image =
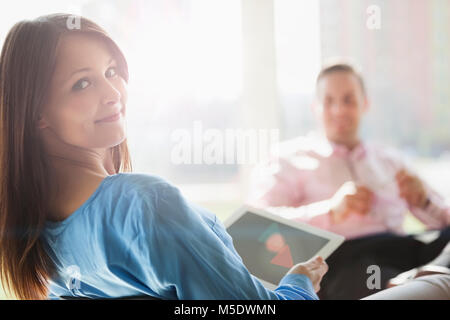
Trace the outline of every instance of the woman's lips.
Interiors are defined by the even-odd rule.
[[[96,121],[96,123],[101,122],[111,122],[116,121],[120,119],[122,115],[121,116],[121,111],[119,111],[119,112],[113,115]]]

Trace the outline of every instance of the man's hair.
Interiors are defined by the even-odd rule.
[[[325,77],[333,73],[340,72],[350,73],[354,75],[357,79],[360,84],[364,97],[366,94],[366,90],[365,86],[364,81],[360,73],[356,71],[354,67],[349,64],[343,63],[336,63],[338,64],[333,64],[325,67],[321,70],[318,76],[317,75],[316,86],[317,86],[320,80]]]

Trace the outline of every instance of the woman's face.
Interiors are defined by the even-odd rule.
[[[124,80],[119,74],[118,66],[106,43],[95,37],[82,34],[75,33],[62,36],[58,48],[55,72],[51,82],[48,101],[43,110],[39,124],[40,128],[47,130],[46,135],[50,134],[60,142],[82,148],[97,149],[109,148],[119,144],[126,138],[124,117],[126,109],[127,94]]]

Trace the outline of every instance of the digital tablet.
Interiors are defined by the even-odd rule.
[[[306,261],[315,256],[319,255],[325,259],[346,240],[343,236],[302,223],[286,219],[266,211],[248,206],[243,206],[224,222],[225,227],[232,238],[236,249],[250,273],[258,278],[266,288],[273,290],[277,287],[279,282],[289,269],[295,264]]]

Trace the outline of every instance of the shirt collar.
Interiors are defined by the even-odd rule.
[[[329,143],[332,149],[332,156],[334,156],[344,158],[350,158],[355,160],[359,160],[366,156],[366,152],[367,154],[367,149],[364,143],[362,142],[361,142],[351,150],[347,147],[345,145],[334,143],[330,141],[329,142]]]

